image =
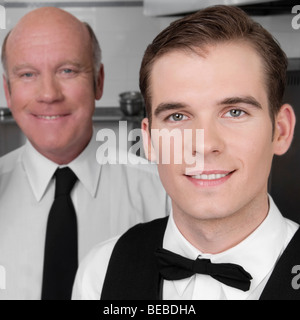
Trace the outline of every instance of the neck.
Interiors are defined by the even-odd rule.
[[[258,199],[244,208],[224,218],[219,219],[203,220],[195,218],[183,212],[173,203],[173,216],[177,227],[181,233],[192,245],[203,253],[217,254],[228,250],[234,247],[244,240],[258,228],[268,215],[269,207],[268,195],[266,193],[265,196],[261,196],[261,199]]]

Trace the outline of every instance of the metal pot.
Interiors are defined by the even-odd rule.
[[[122,93],[119,95],[120,99],[120,107],[123,113],[127,116],[134,116],[139,115],[142,111],[144,107],[144,103],[143,98],[140,92],[130,91],[131,92],[126,92]]]

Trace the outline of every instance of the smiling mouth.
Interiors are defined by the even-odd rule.
[[[210,187],[215,187],[221,185],[230,179],[233,174],[234,174],[236,170],[232,171],[216,171],[208,172],[196,173],[191,173],[191,175],[186,175],[186,176],[195,186],[203,188]]]
[[[190,177],[197,180],[218,180],[224,178],[233,172],[230,172],[226,174],[201,174],[197,175],[189,176]]]
[[[58,119],[66,117],[68,115],[50,115],[52,116],[46,115],[33,115],[37,118],[43,120],[53,121],[54,120],[58,120]]]

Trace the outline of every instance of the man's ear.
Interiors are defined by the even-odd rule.
[[[11,109],[11,90],[10,86],[9,81],[5,75],[3,75],[3,85],[6,99],[8,108]]]
[[[149,124],[149,120],[148,118],[144,118],[142,122],[142,127],[143,143],[145,154],[147,158],[150,162],[156,162],[156,156],[154,148],[152,144],[151,135],[151,129]]]
[[[285,103],[281,108],[278,114],[275,119],[275,123],[274,146],[274,154],[279,155],[279,156],[285,154],[289,149],[291,145],[293,140],[295,127],[296,123],[296,117],[293,109],[291,105]]]
[[[104,81],[105,75],[104,70],[104,66],[102,63],[98,74],[96,79],[95,88],[95,98],[96,100],[100,100],[102,98],[104,89]]]

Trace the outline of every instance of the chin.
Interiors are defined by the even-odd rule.
[[[63,142],[58,140],[60,139],[58,138],[54,139],[44,139],[41,141],[35,141],[31,140],[32,145],[34,146],[37,151],[44,155],[49,155],[54,154],[52,155],[59,154],[63,154],[65,153],[67,149],[67,144],[65,143],[61,143]]]
[[[198,203],[188,207],[184,201],[184,205],[180,208],[184,208],[186,210],[180,210],[180,211],[185,213],[185,216],[186,215],[193,219],[197,220],[201,220],[205,221],[210,220],[216,220],[223,219],[227,218],[232,215],[233,212],[235,212],[234,208],[232,205],[228,206],[227,207],[226,202],[221,202],[209,200],[203,200],[199,203],[198,201]],[[179,208],[181,207],[180,206],[176,206]]]

